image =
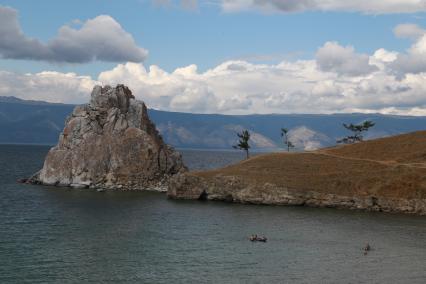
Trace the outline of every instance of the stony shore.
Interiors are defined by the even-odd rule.
[[[262,185],[252,185],[245,183],[243,179],[232,176],[218,176],[211,180],[207,180],[200,177],[189,174],[184,174],[174,177],[171,181],[168,192],[168,197],[175,199],[187,199],[210,200],[240,203],[247,204],[280,205],[320,207],[361,210],[387,212],[393,212],[410,213],[422,215],[426,215],[426,199],[416,199],[390,198],[373,196],[349,196],[311,191],[306,191],[281,187],[270,183],[266,183]]]

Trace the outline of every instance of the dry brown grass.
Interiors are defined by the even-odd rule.
[[[390,137],[367,141],[360,143],[325,149],[321,152],[347,157],[376,160],[381,161],[391,161],[399,163],[423,163],[425,166],[426,160],[426,130],[412,133]]]
[[[422,131],[398,136],[368,141],[357,144],[334,147],[311,152],[297,153],[276,153],[260,155],[250,159],[228,167],[210,171],[196,172],[192,174],[209,179],[218,175],[231,176],[238,176],[251,183],[262,185],[267,182],[281,186],[301,190],[305,190],[344,195],[358,195],[362,196],[373,195],[394,198],[426,198],[426,131]]]

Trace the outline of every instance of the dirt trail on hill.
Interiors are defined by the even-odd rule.
[[[329,153],[325,150],[320,150],[316,152],[312,152],[312,154],[327,156],[335,158],[349,160],[362,161],[371,162],[387,166],[395,166],[393,167],[399,166],[403,166],[415,168],[426,168],[426,163],[400,163],[393,160],[389,160],[387,161],[370,159],[362,158],[350,157],[333,154]]]

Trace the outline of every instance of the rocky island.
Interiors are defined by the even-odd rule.
[[[187,170],[182,161],[181,155],[164,142],[153,124],[148,117],[146,104],[135,99],[130,89],[123,85],[117,85],[116,87],[104,86],[95,86],[91,94],[91,100],[89,104],[75,107],[72,114],[67,118],[64,130],[60,135],[58,144],[49,151],[42,169],[26,182],[47,185],[128,190],[150,189],[164,191],[166,190],[169,177]]]
[[[221,169],[180,174],[173,177],[170,181],[168,197],[178,199],[192,199],[219,200],[239,203],[328,207],[422,214],[426,214],[426,132],[424,131],[348,145],[301,153],[276,153],[260,155],[233,165]]]

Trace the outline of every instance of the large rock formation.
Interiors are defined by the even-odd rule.
[[[60,136],[58,144],[49,151],[41,171],[34,176],[30,181],[47,185],[120,189],[125,190],[151,189],[164,190],[169,177],[175,174],[186,171],[185,167],[182,162],[181,155],[172,148],[164,143],[155,126],[149,119],[146,106],[143,102],[135,100],[130,90],[125,85],[118,85],[114,88],[107,86],[103,87],[99,86],[94,87],[89,104],[76,107],[71,116],[67,118],[64,129]]]

